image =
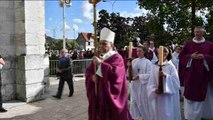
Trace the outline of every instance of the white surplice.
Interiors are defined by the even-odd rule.
[[[213,119],[213,85],[210,83],[209,83],[207,91],[207,95],[206,96],[205,101],[199,102],[189,100],[185,98],[184,101],[184,114],[186,119],[189,120],[200,120],[201,118],[208,119]]]
[[[159,73],[159,67],[158,65],[154,65],[151,72],[149,81],[147,85],[148,97],[152,109],[151,109],[153,113],[152,118],[149,119],[152,120],[181,120],[181,114],[179,96],[180,83],[177,71],[175,67],[171,61],[165,61],[162,68],[164,73],[166,73],[166,77],[164,77],[163,82],[164,91],[163,94],[160,95],[156,94],[156,91],[158,87]]]
[[[137,58],[132,61],[133,75],[134,76],[139,76],[139,79],[131,82],[130,86],[131,90],[130,90],[131,92],[130,113],[133,119],[137,119],[141,117],[145,120],[149,120],[150,116],[149,106],[148,102],[147,85],[149,79],[152,66],[152,64],[149,59],[143,58]]]
[[[178,72],[179,64],[179,53],[175,52],[172,54],[172,60],[171,60],[174,65],[175,65],[175,67],[177,70]]]

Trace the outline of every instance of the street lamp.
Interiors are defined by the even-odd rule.
[[[59,0],[59,6],[62,7],[63,7],[63,49],[66,49],[66,36],[65,23],[66,19],[65,18],[65,6],[68,7],[70,7],[72,3],[71,4],[71,0]]]
[[[114,5],[117,0],[112,1],[114,2],[109,1],[111,3],[112,7],[112,12],[114,12]],[[107,0],[103,0],[103,2],[108,2]]]

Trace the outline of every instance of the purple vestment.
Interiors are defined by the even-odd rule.
[[[89,116],[89,120],[132,120],[128,110],[127,101],[127,83],[125,69],[124,63],[122,58],[119,54],[115,54],[101,63],[101,69],[103,77],[99,77],[98,88],[98,97],[96,100],[95,93],[95,85],[93,81],[92,80],[92,75],[95,74],[94,71],[94,65],[93,63],[87,68],[86,73],[86,85],[87,95],[89,103],[89,110],[88,112]]]
[[[179,74],[182,86],[183,84],[185,89],[184,91],[184,95],[188,100],[197,101],[204,101],[206,96],[208,83],[211,81],[212,81],[213,71],[213,45],[211,42],[207,41],[206,41],[202,43],[196,43],[192,41],[190,41],[185,44],[185,45],[179,56],[180,61],[179,66]],[[191,59],[191,54],[195,53],[193,52],[197,52],[204,55],[204,59],[201,60]]]
[[[138,58],[137,52],[137,48],[133,48],[132,51],[132,60],[136,58]],[[127,71],[128,65],[127,67],[128,60],[128,56],[129,58],[128,53],[130,52],[126,51],[126,55],[124,59],[124,64]]]

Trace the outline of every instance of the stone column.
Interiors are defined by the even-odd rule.
[[[45,92],[49,83],[48,75],[49,73],[48,66],[49,68],[49,60],[47,55],[45,55],[45,45],[44,47],[45,41],[45,11],[44,7],[45,5],[45,1],[43,0],[33,1],[25,0],[22,0],[18,1],[14,1],[15,17],[15,28],[16,50],[17,61],[16,68],[16,94],[18,99],[28,102],[31,102],[37,100],[42,99]]]
[[[16,56],[16,48],[15,43],[16,45],[15,38],[15,33],[14,29],[15,25],[14,20],[15,16],[14,9],[14,3],[13,1],[5,0],[5,1],[0,0],[0,53],[5,61],[6,63],[2,71],[2,91],[3,101],[14,99],[15,99],[16,88],[15,81],[16,76],[15,74]]]

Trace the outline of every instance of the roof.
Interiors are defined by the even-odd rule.
[[[93,33],[87,33],[83,32],[81,33],[83,37],[85,40],[85,41],[89,42],[90,38],[92,37],[93,39],[94,35]]]

